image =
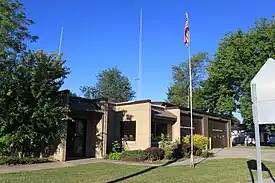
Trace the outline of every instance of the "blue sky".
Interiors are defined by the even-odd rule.
[[[96,80],[96,74],[104,69],[111,67],[116,66],[131,80],[133,88],[137,90],[137,81],[134,80],[138,75],[138,46],[139,16],[140,8],[143,8],[143,52],[142,75],[142,99],[162,100],[166,99],[167,88],[172,83],[172,76],[171,67],[184,61],[188,58],[188,53],[186,48],[183,43],[183,32],[185,17],[185,12],[189,11],[189,17],[191,33],[191,54],[201,51],[207,51],[211,57],[216,50],[219,41],[226,32],[235,31],[239,28],[244,30],[253,25],[255,19],[266,17],[270,18],[274,14],[275,0],[266,0],[262,1],[258,0],[229,0],[225,1],[217,0],[208,1],[190,0],[83,0],[76,1],[60,0],[21,0],[25,6],[28,17],[35,21],[35,25],[30,27],[31,33],[40,37],[37,43],[31,45],[31,48],[38,49],[43,49],[49,52],[53,52],[58,50],[59,39],[61,26],[64,26],[64,37],[62,50],[67,61],[67,65],[72,71],[65,83],[64,88],[67,88],[79,94],[79,87],[86,84],[93,85]]]

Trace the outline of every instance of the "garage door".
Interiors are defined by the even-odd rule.
[[[215,148],[219,148],[228,147],[227,130],[227,122],[219,121],[220,120],[209,119],[208,124],[208,133],[210,138],[211,136],[212,142],[212,147]]]
[[[190,135],[191,131],[191,122],[190,115],[181,115],[181,137],[183,137],[187,135]],[[193,116],[193,132],[194,134],[198,134],[202,135],[202,118],[197,116]]]

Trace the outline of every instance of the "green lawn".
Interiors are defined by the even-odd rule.
[[[64,168],[22,173],[2,174],[0,176],[0,182],[15,183],[38,183],[42,182],[49,183],[85,183],[106,182],[118,179],[123,177],[130,176],[132,177],[123,180],[126,182],[170,182],[168,183],[177,182],[185,183],[217,182],[221,183],[244,182],[251,180],[245,159],[226,159],[222,160],[211,160],[203,162],[195,168],[191,168],[187,166],[159,167],[137,175],[133,175],[149,168],[148,167],[111,164],[102,163],[98,164],[79,165],[74,167]],[[270,170],[275,172],[275,163],[264,162],[265,164]],[[264,177],[269,177],[268,173],[264,172]],[[255,179],[256,171],[253,170]]]

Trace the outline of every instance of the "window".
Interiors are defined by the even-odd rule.
[[[161,134],[167,135],[168,130],[167,129],[167,124],[155,122],[152,122],[151,130],[152,136],[152,140],[157,141],[159,141],[161,136]]]
[[[136,139],[136,121],[122,121],[121,124],[121,138],[124,138],[124,140],[129,141],[135,141]]]

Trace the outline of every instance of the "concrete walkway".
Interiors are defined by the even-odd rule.
[[[31,171],[49,169],[58,168],[71,167],[84,164],[99,163],[104,163],[123,164],[127,165],[146,166],[144,167],[153,166],[160,166],[160,164],[147,164],[132,162],[116,161],[112,160],[102,159],[89,158],[87,159],[75,160],[63,162],[58,162],[46,163],[38,164],[24,165],[4,166],[0,166],[0,174],[3,173],[11,173],[20,172]]]
[[[148,167],[157,166],[172,166],[185,165],[189,165],[190,161],[189,159],[184,160],[175,162],[159,163],[140,163],[136,162],[118,161],[105,159],[101,159],[89,158],[90,159],[72,160],[73,161],[59,162],[46,163],[38,164],[24,165],[4,166],[0,166],[0,174],[3,173],[13,173],[18,172],[31,171],[49,169],[58,168],[71,167],[84,164],[99,163],[110,163],[114,164],[131,165]],[[201,162],[205,160],[205,158],[195,158],[194,162],[196,163]]]

